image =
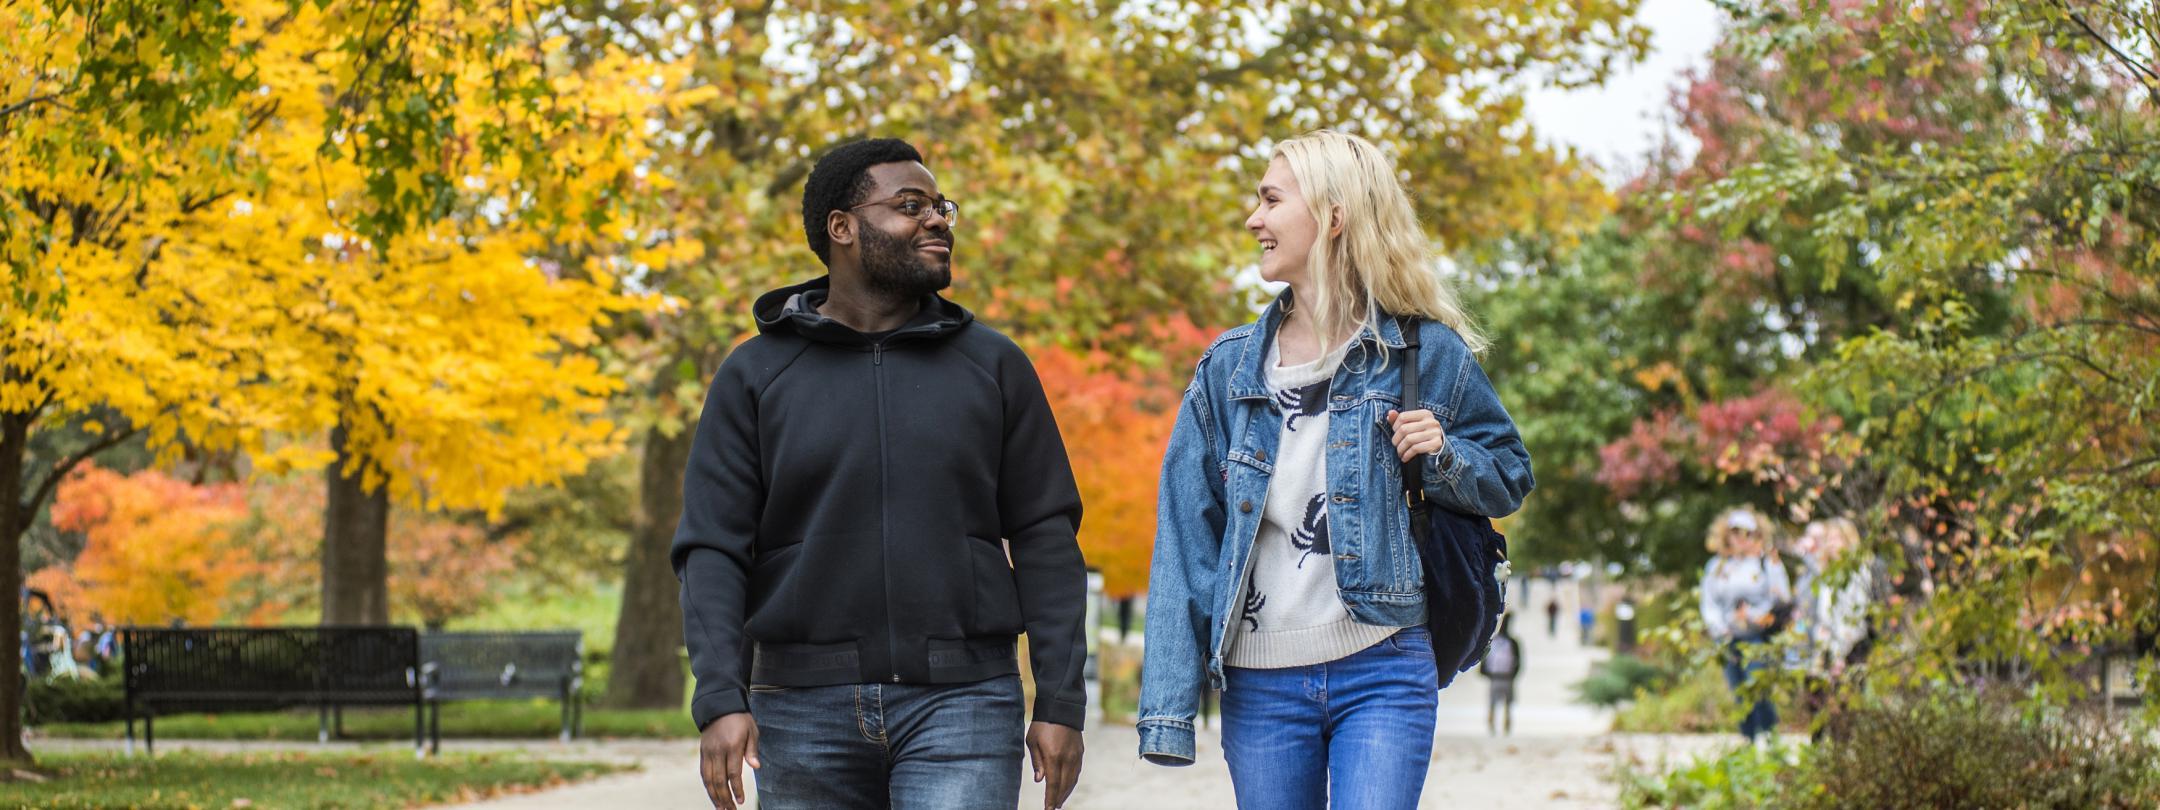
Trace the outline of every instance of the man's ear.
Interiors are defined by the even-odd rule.
[[[827,218],[827,228],[829,241],[834,244],[852,245],[856,242],[855,219],[847,211],[835,210],[828,213]]]

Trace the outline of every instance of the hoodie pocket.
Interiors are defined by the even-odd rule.
[[[1023,626],[1014,573],[1003,546],[1003,542],[971,537],[969,541],[971,573],[975,598],[973,626],[965,629],[972,635],[984,636],[999,635],[1016,635],[1022,631]]]

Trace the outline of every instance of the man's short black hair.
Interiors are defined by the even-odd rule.
[[[896,138],[880,138],[852,142],[834,148],[817,162],[806,181],[802,203],[802,212],[807,243],[819,259],[829,266],[830,238],[826,227],[830,211],[849,209],[866,201],[864,198],[876,183],[866,172],[871,166],[896,162],[922,162],[921,154],[911,145]]]

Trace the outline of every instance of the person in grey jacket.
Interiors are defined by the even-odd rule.
[[[1712,526],[1708,543],[1715,555],[1705,567],[1700,588],[1700,608],[1703,622],[1712,640],[1724,647],[1724,672],[1727,683],[1737,691],[1752,675],[1768,666],[1759,650],[1751,649],[1763,643],[1785,619],[1794,602],[1789,576],[1772,548],[1769,521],[1745,506],[1722,513]],[[1774,707],[1767,698],[1757,700],[1740,724],[1740,732],[1751,740],[1776,729],[1778,718]]]

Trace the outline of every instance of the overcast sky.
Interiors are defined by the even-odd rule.
[[[1528,96],[1528,116],[1547,140],[1572,146],[1607,169],[1610,180],[1621,180],[1612,173],[1640,164],[1669,117],[1669,92],[1686,69],[1701,66],[1715,41],[1722,15],[1706,0],[1644,0],[1639,16],[1652,32],[1652,52],[1645,61],[1611,78],[1603,87],[1568,92],[1542,91]]]

